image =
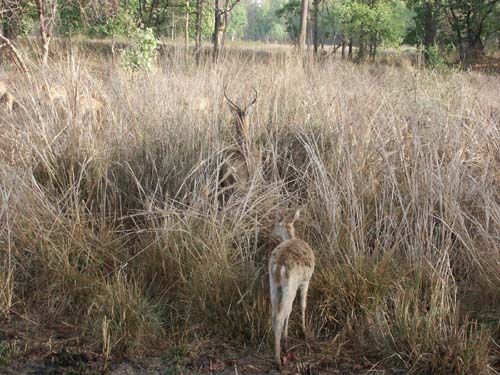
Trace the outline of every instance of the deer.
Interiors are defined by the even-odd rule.
[[[8,89],[7,85],[0,81],[0,105],[5,107],[7,111],[7,112],[11,112],[16,109],[19,108],[19,104],[16,99],[13,95]]]
[[[208,112],[210,106],[210,102],[208,97],[202,96],[198,97],[194,97],[189,99],[185,98],[181,99],[181,104],[185,111],[186,110],[190,110],[195,113],[204,113]]]
[[[274,228],[271,233],[271,237],[281,241],[279,245],[273,250],[270,256],[268,265],[272,311],[272,325],[274,333],[274,359],[278,370],[282,371],[281,350],[286,351],[286,346],[288,334],[288,323],[294,300],[298,291],[300,291],[300,298],[302,325],[302,331],[307,339],[306,320],[305,316],[307,301],[307,294],[310,280],[314,271],[315,263],[314,253],[309,244],[295,236],[294,222],[300,217],[299,209],[292,215],[286,215],[283,211],[279,211],[277,215]]]
[[[82,110],[83,115],[95,113],[96,115],[100,114],[104,107],[103,102],[97,98],[93,95],[86,95],[80,94],[82,95],[78,96],[77,101],[80,106]]]
[[[7,110],[7,112],[11,112],[19,108],[19,104],[14,96],[9,92],[5,92],[4,94],[0,94],[0,104],[4,105]]]
[[[58,103],[58,104],[63,103],[68,101],[68,95],[65,87],[61,85],[44,83],[42,86],[42,93],[45,99],[50,102],[55,104]]]
[[[252,159],[250,143],[250,124],[249,117],[252,111],[253,107],[257,100],[257,90],[253,89],[255,94],[254,98],[243,108],[234,103],[226,94],[226,87],[224,87],[224,96],[235,115],[236,119],[236,130],[237,146],[228,149],[224,151],[224,157],[219,176],[219,181],[222,189],[221,193],[224,195],[227,192],[232,193],[236,188],[240,187],[250,180],[252,165]]]
[[[42,87],[42,92],[44,99],[60,108],[68,108],[69,104],[70,98],[66,89],[64,86],[56,84],[51,84],[45,83]],[[84,116],[94,113],[99,114],[102,110],[104,106],[103,103],[92,94],[86,94],[80,93],[76,98],[76,104],[80,109],[80,114]]]

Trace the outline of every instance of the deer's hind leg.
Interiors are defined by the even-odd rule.
[[[281,360],[281,344],[282,336],[284,332],[284,328],[286,319],[285,310],[283,305],[279,299],[280,299],[278,295],[274,304],[273,302],[272,313],[272,319],[274,335],[274,358],[277,366],[280,371],[282,367]]]
[[[308,338],[308,333],[306,327],[306,316],[307,296],[309,284],[309,281],[308,281],[301,284],[299,289],[300,289],[301,314],[302,331],[306,339]]]

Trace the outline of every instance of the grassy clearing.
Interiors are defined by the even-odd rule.
[[[183,60],[181,51],[163,60],[160,69],[148,75],[130,75],[104,62],[75,57],[53,62],[45,73],[35,72],[31,81],[12,72],[1,74],[25,109],[13,114],[1,113],[0,127],[0,311],[7,320],[14,311],[42,327],[61,324],[72,326],[80,339],[105,354],[140,355],[151,349],[192,346],[206,339],[216,339],[271,352],[269,306],[266,266],[270,245],[267,236],[277,207],[300,207],[306,216],[298,225],[298,233],[314,247],[318,263],[309,294],[309,324],[316,342],[342,343],[331,356],[367,357],[415,373],[477,374],[493,372],[499,366],[500,314],[500,78],[473,73],[416,72],[385,66],[356,65],[333,62],[303,68],[290,59],[264,63],[236,55],[216,66],[207,63],[198,68]],[[217,172],[222,150],[234,142],[231,115],[222,98],[223,81],[228,81],[230,96],[244,100],[254,86],[260,94],[253,118],[253,141],[261,159],[249,190],[221,208],[217,199]],[[44,81],[63,84],[71,95],[91,91],[105,102],[105,110],[100,115],[81,115],[71,102],[66,110],[37,103]],[[199,98],[208,100],[208,108],[198,107]],[[291,336],[301,337],[294,320]]]

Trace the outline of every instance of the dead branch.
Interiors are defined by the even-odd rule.
[[[24,61],[19,52],[9,39],[4,36],[0,34],[0,49],[6,47],[8,50],[9,57],[10,57],[14,64],[20,71],[24,73],[28,73],[28,69]]]

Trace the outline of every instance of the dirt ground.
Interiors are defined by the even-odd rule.
[[[177,363],[167,356],[161,356],[145,357],[133,360],[122,360],[109,363],[104,370],[104,362],[100,356],[83,353],[73,353],[67,352],[49,353],[43,357],[34,359],[24,358],[16,360],[8,366],[0,370],[0,374],[12,375],[17,374],[23,375],[34,374],[62,374],[69,375],[78,374],[91,375],[95,374],[128,375],[150,374],[177,375],[183,374],[188,375],[209,374],[228,375],[251,374],[279,374],[272,361],[270,354],[243,352],[228,349],[226,353],[221,353],[221,357],[217,358],[209,354],[184,363]],[[282,374],[356,374],[401,374],[405,372],[393,370],[383,370],[378,365],[365,360],[360,363],[338,362],[325,356],[316,356],[302,357],[298,353],[288,354],[289,361]]]
[[[43,374],[86,375],[102,374],[121,375],[157,374],[168,375],[189,375],[208,374],[227,375],[258,374],[279,374],[274,364],[271,350],[264,348],[259,352],[254,348],[244,349],[232,344],[217,342],[204,342],[195,348],[185,347],[169,347],[156,352],[145,350],[143,355],[136,355],[133,359],[124,357],[105,357],[100,347],[80,344],[71,326],[36,327],[34,323],[20,318],[12,317],[7,321],[0,321],[0,375],[13,375]],[[311,340],[305,341],[298,338],[289,338],[289,347],[284,359],[286,365],[282,373],[306,375],[318,374],[403,374],[401,370],[383,368],[381,364],[360,355],[357,360],[352,360],[352,352],[348,353],[343,349],[346,343],[336,339],[323,341]]]

